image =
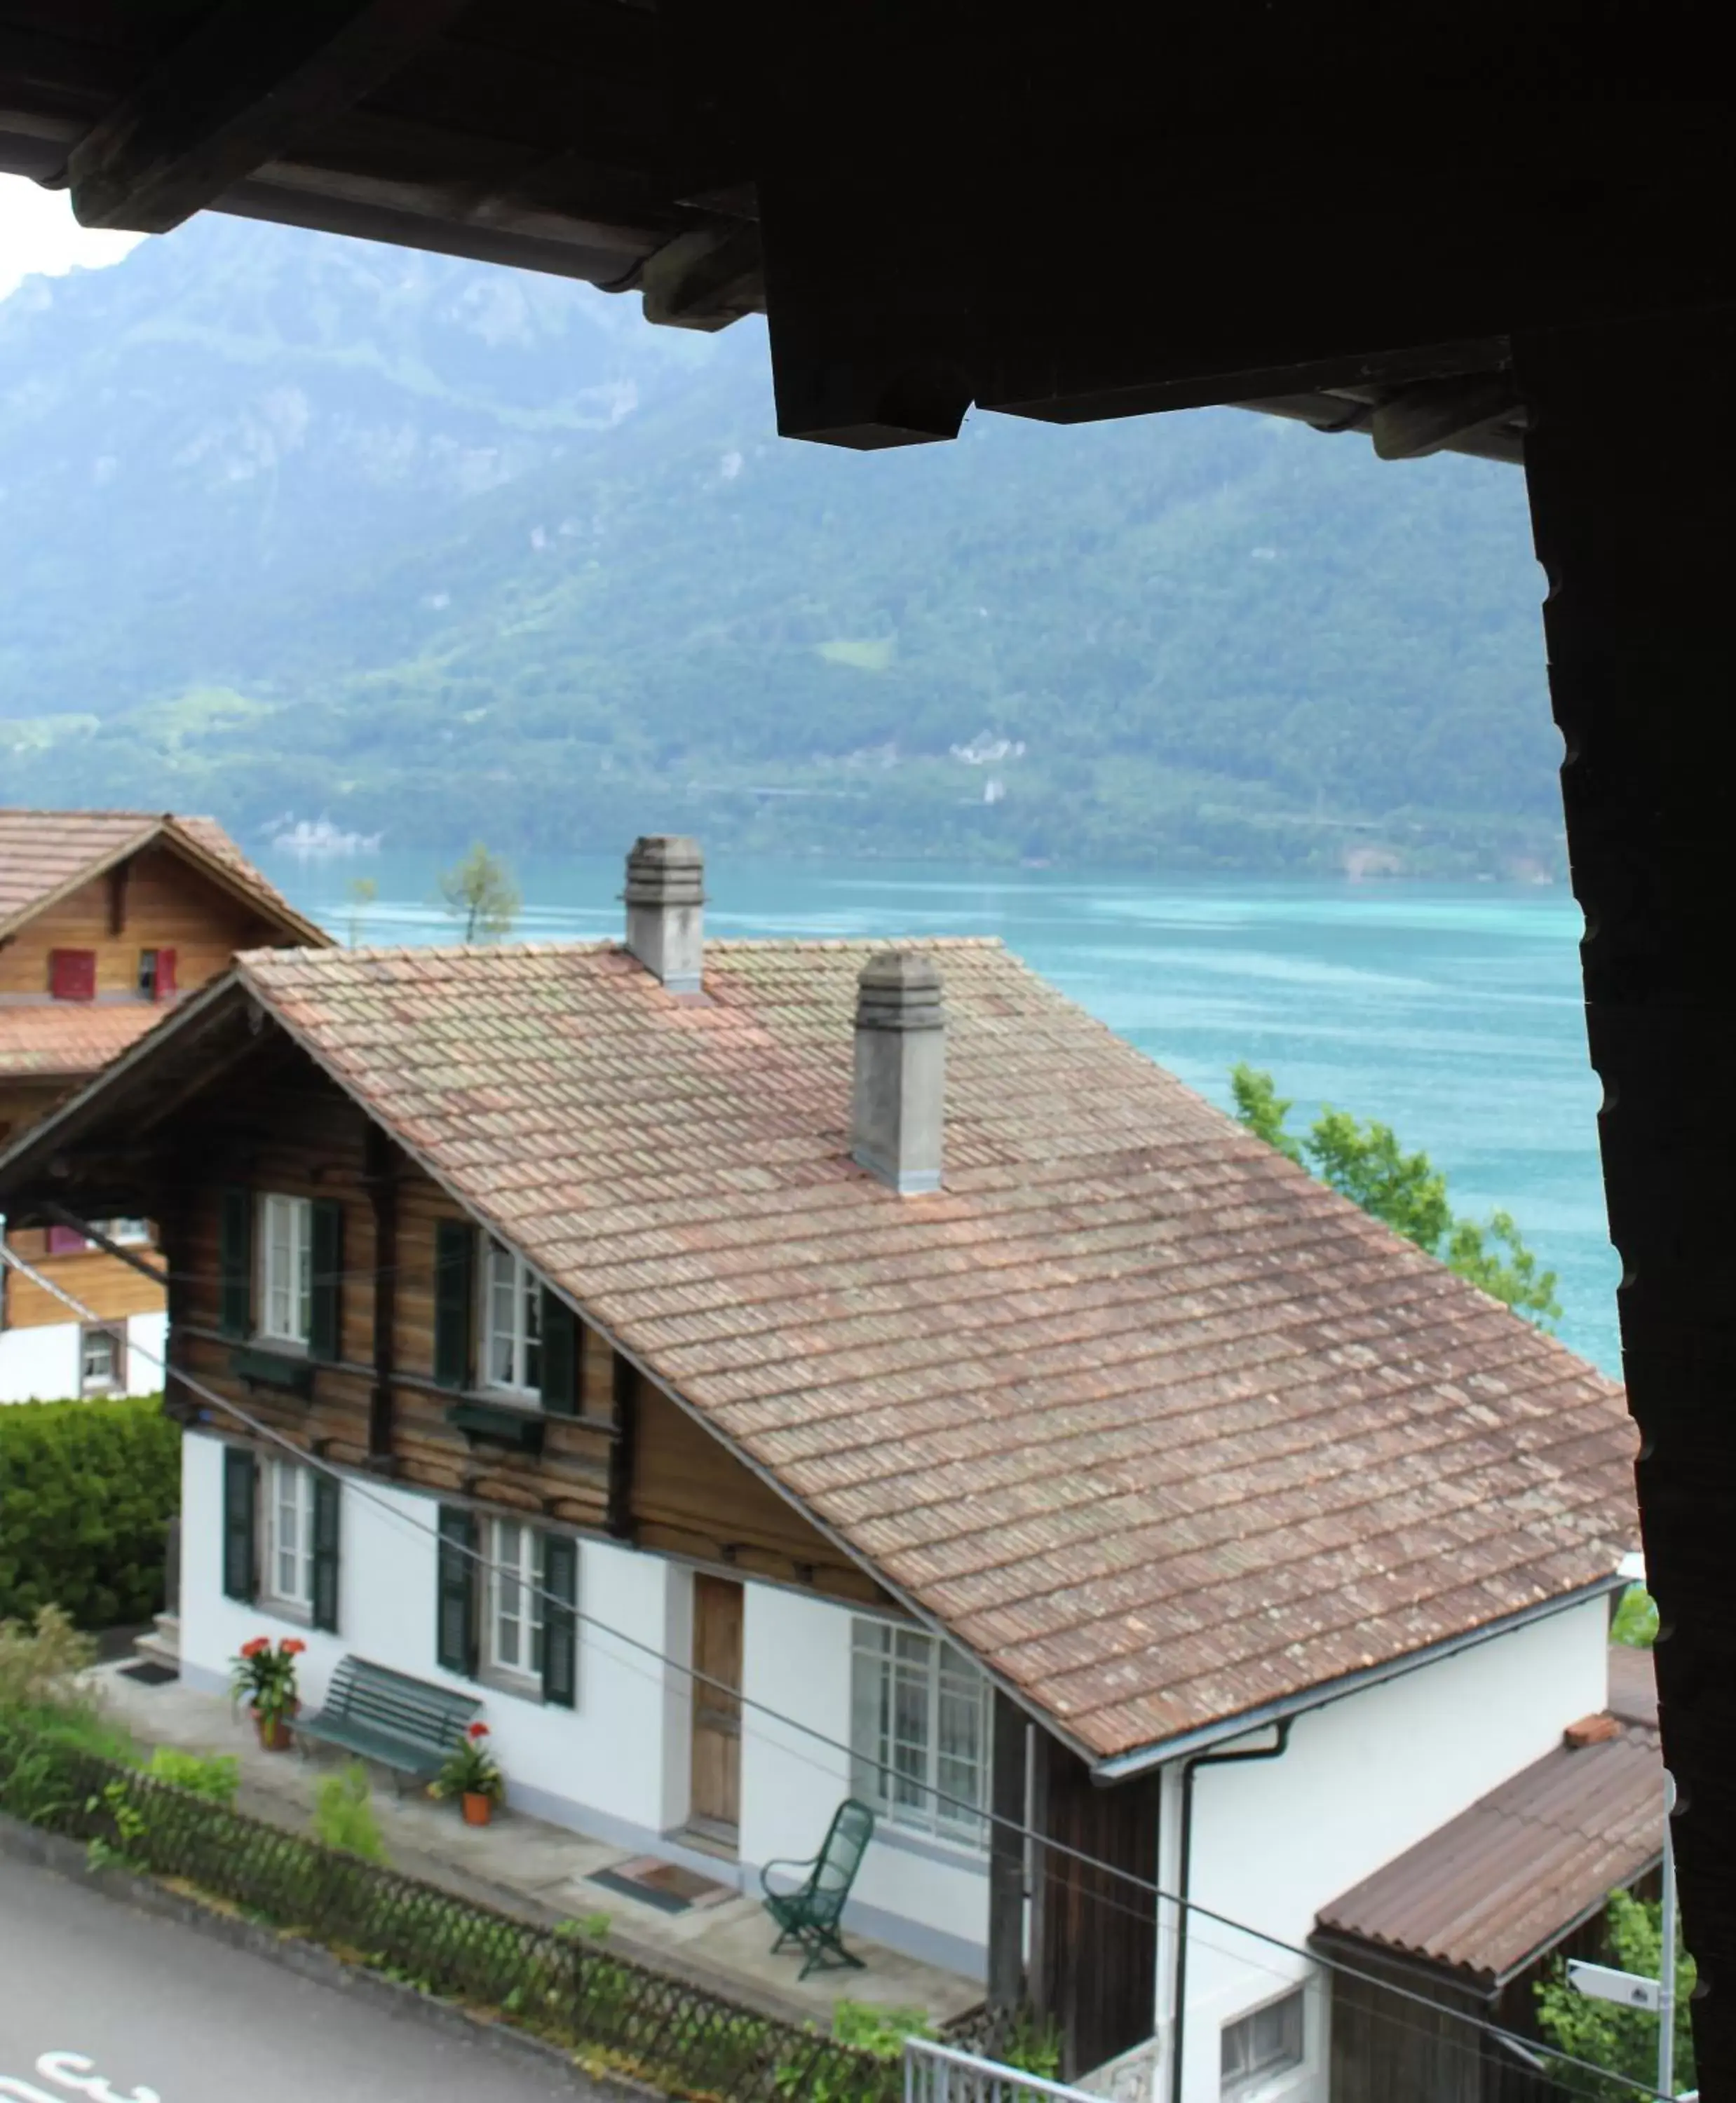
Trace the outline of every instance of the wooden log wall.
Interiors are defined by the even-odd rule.
[[[99,1249],[51,1255],[46,1252],[46,1229],[15,1229],[7,1238],[7,1245],[35,1270],[89,1309],[95,1321],[118,1323],[130,1316],[158,1312],[163,1305],[162,1289],[130,1265]],[[83,1319],[30,1277],[11,1271],[4,1290],[4,1327],[16,1329],[65,1324]],[[151,1252],[141,1247],[139,1254],[148,1256]]]
[[[896,1611],[888,1595],[676,1403],[615,1354],[606,1336],[581,1317],[577,1416],[540,1415],[541,1453],[519,1452],[455,1427],[449,1414],[461,1396],[434,1380],[437,1230],[464,1212],[286,1039],[197,1097],[179,1121],[201,1167],[166,1231],[176,1278],[171,1355],[175,1363],[305,1451],[434,1493],[597,1534],[713,1567]],[[238,1340],[221,1332],[220,1234],[223,1190],[235,1186],[341,1204],[342,1239],[338,1361],[311,1367],[309,1394],[300,1395],[237,1370]],[[384,1311],[376,1300],[384,1231],[391,1265]]]
[[[1154,1894],[1095,1864],[1106,1863],[1146,1881],[1157,1876],[1160,1777],[1155,1773],[1103,1788],[1095,1784],[1084,1762],[1040,1728],[1034,1734],[1035,1829],[1070,1852],[1034,1845],[1030,1983],[1035,2005],[1059,2024],[1066,2040],[1062,2079],[1093,2070],[1148,2039],[1152,2033],[1157,1941]]]
[[[0,951],[0,994],[45,994],[50,990],[50,954],[56,949],[91,949],[96,953],[97,995],[124,995],[136,992],[140,949],[171,948],[176,952],[176,982],[181,992],[193,990],[228,968],[235,951],[282,940],[281,931],[258,912],[211,880],[170,848],[148,847],[115,869],[99,875],[27,923]]]

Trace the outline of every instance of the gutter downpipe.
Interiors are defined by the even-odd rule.
[[[1182,2091],[1191,1868],[1194,1785],[1195,1771],[1201,1767],[1274,1760],[1282,1756],[1288,1748],[1293,1718],[1288,1715],[1275,1721],[1276,1739],[1271,1745],[1250,1750],[1202,1753],[1186,1760],[1182,1766],[1180,1848],[1177,1896],[1178,1914],[1173,1978],[1173,2007],[1170,2044],[1170,2103],[1184,2103]]]

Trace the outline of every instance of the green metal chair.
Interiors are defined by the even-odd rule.
[[[819,1854],[806,1861],[768,1862],[760,1871],[765,1908],[781,1929],[772,1950],[777,1954],[791,1940],[806,1954],[799,1978],[804,1980],[814,1971],[862,1967],[862,1961],[845,1949],[840,1939],[841,1916],[875,1826],[875,1814],[868,1806],[854,1798],[844,1801],[835,1815]],[[774,1870],[800,1874],[802,1880],[796,1889],[785,1894],[772,1891],[770,1880]]]

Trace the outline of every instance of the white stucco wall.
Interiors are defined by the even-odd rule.
[[[251,1635],[295,1632],[308,1643],[300,1678],[304,1703],[317,1709],[336,1662],[350,1652],[434,1683],[480,1692],[512,1800],[527,1812],[636,1848],[656,1847],[720,1877],[726,1865],[668,1841],[688,1816],[692,1681],[678,1663],[691,1659],[692,1573],[682,1565],[590,1540],[581,1543],[580,1609],[648,1647],[639,1652],[581,1622],[576,1709],[568,1712],[442,1673],[435,1661],[436,1500],[370,1478],[347,1478],[342,1499],[339,1633],[328,1635],[223,1597],[221,1588],[222,1442],[192,1433],[184,1441],[180,1649],[189,1684],[226,1686],[229,1661]],[[986,1927],[986,1875],[982,1859],[925,1838],[888,1833],[874,1843],[858,1878],[849,1923],[917,1956],[980,1976]],[[849,1736],[850,1612],[819,1601],[751,1581],[744,1585],[743,1695],[844,1744]],[[751,1891],[766,1860],[812,1856],[849,1785],[848,1758],[748,1706],[742,1715],[740,1878]]]
[[[921,1835],[906,1834],[883,1822],[861,1868],[846,1918],[864,1932],[974,1977],[985,1972],[987,1924],[986,1857]],[[835,1745],[847,1745],[850,1736],[851,1613],[846,1608],[767,1585],[750,1584],[746,1589],[743,1690],[779,1714],[798,1720]],[[799,1859],[816,1853],[839,1802],[852,1793],[848,1755],[767,1715],[745,1717],[741,1846],[744,1862],[758,1866],[773,1858]]]
[[[32,1400],[61,1400],[78,1396],[80,1375],[80,1324],[69,1322],[0,1330],[0,1404]],[[136,1394],[154,1393],[161,1387],[161,1362],[167,1329],[166,1316],[159,1312],[127,1318],[127,1392]]]
[[[1277,1761],[1199,1770],[1195,1784],[1192,1896],[1201,1905],[1302,1946],[1320,1908],[1558,1744],[1565,1725],[1606,1704],[1609,1603],[1596,1598],[1295,1719],[1286,1754]],[[1217,2103],[1221,2026],[1311,1976],[1306,2021],[1306,2066],[1258,2092],[1262,2103],[1325,2103],[1329,1990],[1318,1967],[1197,1917],[1190,1930],[1184,2103]],[[1250,1746],[1271,1740],[1269,1730],[1244,1741]]]
[[[216,1438],[191,1434],[184,1439],[180,1646],[184,1674],[194,1685],[226,1685],[229,1660],[251,1635],[296,1633],[309,1644],[300,1674],[303,1703],[317,1709],[336,1664],[349,1652],[425,1679],[480,1695],[512,1800],[529,1813],[639,1846],[665,1825],[664,1748],[665,1672],[656,1660],[581,1625],[576,1707],[571,1712],[443,1673],[435,1661],[436,1501],[387,1483],[346,1480],[341,1501],[339,1633],[326,1634],[223,1596],[221,1587],[222,1443]],[[581,1545],[579,1605],[661,1653],[665,1642],[668,1564],[589,1541]]]
[[[58,1400],[78,1394],[79,1325],[68,1323],[0,1330],[0,1403],[14,1403],[34,1399]]]

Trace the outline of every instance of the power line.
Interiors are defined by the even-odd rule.
[[[1284,1954],[1467,2025],[1500,2043],[1542,2054],[1562,2066],[1618,2082],[1653,2103],[1678,2103],[1659,2089],[1533,2039],[1519,2038],[1485,2019],[1364,1971],[1334,1955],[1310,1950],[1164,1888],[1154,1880],[1045,1834],[1018,1820],[985,1808],[924,1781],[915,1785],[925,1796],[982,1824],[996,1825],[1048,1852],[1106,1874],[1151,1898]],[[438,1554],[458,1554],[489,1572],[498,1568],[482,1549],[442,1536],[438,1530],[386,1503],[370,1486],[307,1449],[145,1345],[129,1345],[149,1363],[267,1443],[281,1447],[300,1465],[326,1474],[390,1523],[430,1540]],[[519,1588],[575,1621],[727,1696],[736,1704],[805,1736],[852,1763],[910,1783],[889,1762],[870,1758],[817,1727],[746,1694],[744,1691],[612,1625],[521,1576]],[[0,1239],[0,1261],[26,1277],[86,1323],[103,1318],[20,1257]],[[1144,1922],[1144,1910],[1115,1906]]]

